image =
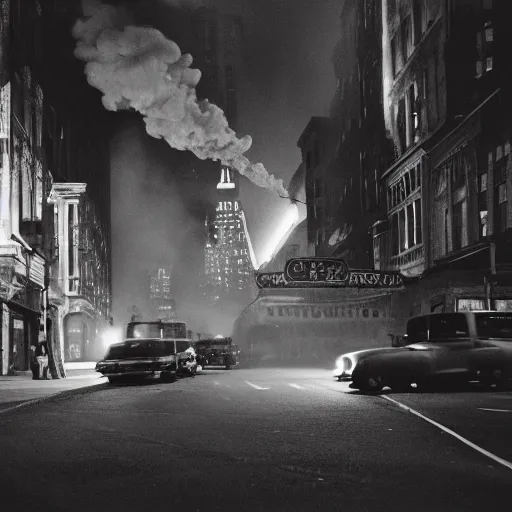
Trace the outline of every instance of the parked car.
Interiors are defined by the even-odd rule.
[[[172,382],[178,377],[193,375],[197,372],[196,354],[189,342],[177,340],[155,339],[131,339],[110,346],[105,358],[97,363],[96,370],[108,378],[110,383],[143,378],[159,378],[163,381]]]
[[[194,348],[197,355],[198,362],[202,367],[211,366],[222,366],[229,370],[230,369],[239,365],[239,359],[240,351],[238,346],[232,342],[232,339],[228,337],[222,337],[218,338],[204,339],[194,343]]]
[[[408,389],[412,383],[424,388],[436,383],[477,380],[487,385],[504,385],[509,377],[512,377],[512,313],[489,311],[472,312],[438,313],[413,317],[407,322],[407,330],[403,347],[387,347],[365,350],[344,354],[336,360],[336,368],[332,373],[340,380],[352,380],[351,387],[365,391],[380,391],[385,385],[394,390]]]

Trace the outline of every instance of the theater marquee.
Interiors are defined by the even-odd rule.
[[[390,288],[403,288],[402,276],[397,272],[354,269],[350,269],[344,260],[331,258],[296,258],[288,261],[283,272],[260,273],[256,275],[256,283],[259,288],[297,288],[312,287]]]

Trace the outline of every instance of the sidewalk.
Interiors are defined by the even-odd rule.
[[[92,369],[66,369],[67,378],[63,379],[47,380],[32,380],[32,372],[20,372],[20,374],[15,376],[0,376],[0,413],[23,404],[30,402],[44,399],[63,392],[70,391],[103,384],[107,382],[107,379]]]

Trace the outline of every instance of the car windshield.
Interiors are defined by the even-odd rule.
[[[469,337],[469,330],[465,315],[461,313],[451,313],[447,314],[435,314],[430,316],[430,334],[429,339],[434,342],[439,340],[446,341]]]
[[[182,322],[173,322],[169,323],[161,322],[133,322],[128,325],[127,332],[127,338],[163,338],[182,339],[187,338],[186,324]]]
[[[225,338],[220,339],[208,340],[202,340],[195,343],[195,347],[200,350],[211,349],[228,349],[232,346],[230,340]]]
[[[475,316],[477,333],[479,337],[488,338],[512,339],[512,313],[507,314],[501,313],[477,313]]]

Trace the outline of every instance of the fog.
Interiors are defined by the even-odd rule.
[[[148,308],[149,272],[160,266],[173,267],[173,291],[179,317],[189,320],[194,329],[227,333],[243,304],[226,304],[218,311],[212,311],[203,301],[204,221],[206,212],[215,206],[215,188],[219,173],[217,164],[200,161],[189,152],[170,149],[164,141],[153,139],[147,134],[141,116],[134,113],[116,113],[117,130],[112,145],[112,216],[114,317],[116,324],[125,322],[134,304],[143,310]],[[300,152],[295,144],[311,116],[326,115],[335,86],[330,58],[338,33],[338,17],[341,6],[339,1],[289,0],[260,2],[255,0],[233,1],[214,2],[216,7],[243,15],[244,21],[243,64],[238,71],[238,106],[237,133],[251,135],[253,144],[247,155],[253,162],[263,162],[269,172],[287,183],[300,162]],[[260,264],[268,249],[269,234],[277,228],[281,217],[289,206],[289,202],[279,198],[276,193],[259,188],[242,177],[240,194],[255,252]],[[190,2],[175,0],[126,0],[110,2],[126,7],[131,16],[130,23],[155,27],[177,43],[185,53],[190,49],[186,37],[173,29],[180,24],[180,16],[188,16],[185,8],[195,8],[212,2]]]

